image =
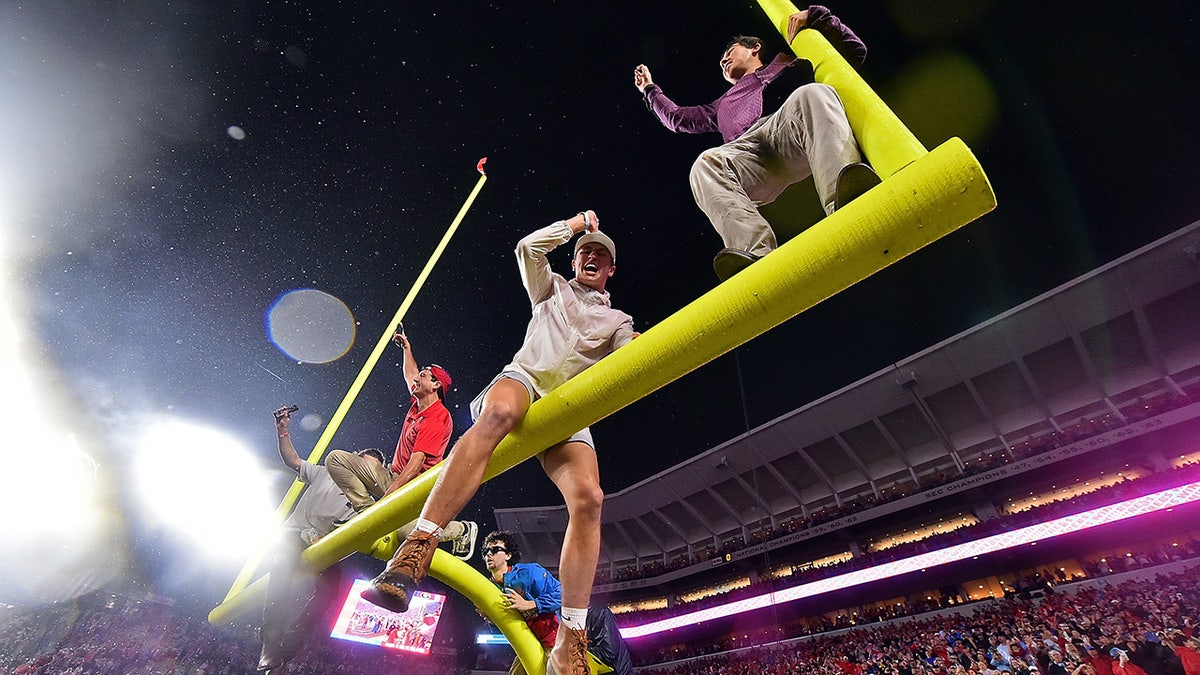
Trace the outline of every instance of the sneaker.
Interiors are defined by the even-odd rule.
[[[714,257],[713,266],[715,272],[720,281],[724,282],[759,259],[759,257],[742,250],[730,248],[724,248]]]
[[[840,209],[855,199],[881,183],[881,180],[871,167],[863,163],[854,163],[843,166],[838,177],[835,192],[834,211]]]
[[[464,534],[454,540],[453,545],[453,555],[458,558],[465,561],[470,561],[472,557],[478,533],[478,525],[473,521],[462,521],[465,529]]]
[[[565,632],[565,643],[560,650],[559,645],[555,645],[548,655],[545,671],[546,675],[590,675],[591,671],[587,650],[588,644],[586,630],[568,628],[564,625],[560,625],[559,630],[560,636]],[[557,655],[560,660],[555,660]]]
[[[438,544],[438,538],[429,532],[414,531],[402,544],[384,571],[372,581],[370,586],[360,594],[363,599],[394,612],[402,613],[408,610],[408,596],[425,576]]]
[[[306,528],[299,535],[301,539],[306,545],[310,546],[321,537],[317,529],[313,528]]]

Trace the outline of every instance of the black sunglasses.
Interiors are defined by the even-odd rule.
[[[502,552],[507,553],[508,551],[505,547],[499,546],[491,546],[482,550],[485,555],[494,555],[495,553]]]

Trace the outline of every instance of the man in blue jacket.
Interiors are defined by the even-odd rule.
[[[521,563],[519,545],[511,532],[495,531],[485,537],[482,553],[491,581],[505,592],[504,604],[507,608],[520,614],[547,652],[554,646],[559,622],[556,612],[561,608],[561,584],[546,568],[536,563]],[[615,617],[607,606],[588,607],[586,624],[589,650],[593,655],[619,675],[633,675],[633,666],[628,650],[620,635]],[[526,675],[519,660],[515,659],[509,675]]]

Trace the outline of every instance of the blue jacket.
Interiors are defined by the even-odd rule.
[[[517,563],[504,575],[503,582],[504,588],[510,588],[515,590],[526,599],[534,601],[539,614],[556,612],[562,607],[561,590],[561,583],[544,567],[536,563]]]

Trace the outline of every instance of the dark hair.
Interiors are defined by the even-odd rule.
[[[757,46],[761,48],[764,44],[763,40],[755,36],[741,35],[737,35],[730,39],[730,41],[725,46],[724,51],[728,51],[730,47],[734,46],[736,44],[752,49]]]
[[[386,459],[384,454],[381,449],[373,448],[369,448],[359,451],[358,455],[360,456],[371,455],[377,458],[381,464],[386,464]]]
[[[514,564],[520,561],[521,555],[519,545],[513,533],[506,531],[497,530],[490,533],[484,538],[483,548],[486,549],[493,543],[502,543],[510,557],[509,563]]]

